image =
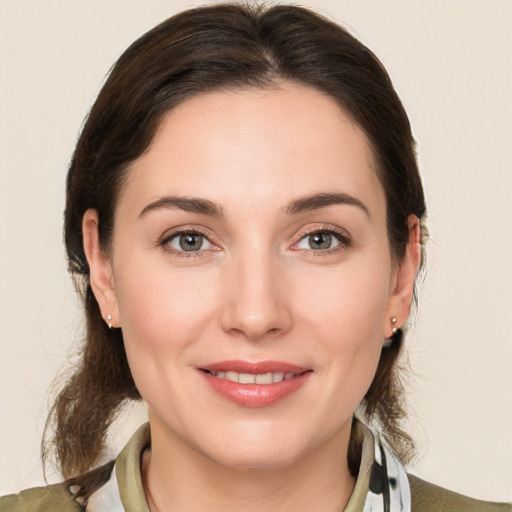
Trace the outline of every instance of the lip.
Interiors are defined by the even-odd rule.
[[[311,369],[303,367],[288,363],[277,361],[269,361],[251,362],[240,360],[229,360],[201,366],[200,369],[214,372],[223,371],[234,371],[239,373],[258,374],[274,372],[290,373],[301,374]]]
[[[312,373],[311,369],[302,367],[285,362],[275,361],[250,362],[238,360],[231,360],[206,365],[197,368],[211,389],[225,398],[239,405],[256,408],[266,407],[277,403],[300,389],[308,380]],[[244,384],[217,377],[207,372],[219,372],[222,371],[230,371],[255,375],[269,373],[295,373],[295,377],[270,384]]]

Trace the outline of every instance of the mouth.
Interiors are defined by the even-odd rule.
[[[243,384],[254,384],[267,385],[281,382],[284,380],[289,380],[297,377],[306,372],[297,373],[289,372],[285,373],[281,372],[271,372],[255,374],[245,373],[241,373],[233,371],[219,371],[201,370],[219,379],[225,379],[232,382]]]
[[[263,407],[274,404],[297,391],[308,381],[308,377],[312,374],[312,370],[281,362],[268,362],[250,363],[243,361],[227,361],[199,368],[210,388],[217,393],[235,403],[249,407]]]

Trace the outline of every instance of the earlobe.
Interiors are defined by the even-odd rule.
[[[396,278],[394,281],[394,288],[391,292],[388,308],[388,316],[385,320],[384,331],[387,338],[393,336],[392,327],[399,328],[404,324],[409,315],[413,296],[415,279],[421,262],[421,246],[420,221],[416,216],[411,214],[408,218],[409,236],[409,240],[405,255],[396,272]],[[396,318],[395,323],[390,320]]]
[[[101,311],[103,317],[108,326],[119,326],[119,315],[116,291],[113,275],[112,267],[110,259],[101,248],[99,240],[98,227],[98,216],[96,210],[90,209],[85,212],[82,222],[83,246],[89,268],[90,280],[90,284]]]

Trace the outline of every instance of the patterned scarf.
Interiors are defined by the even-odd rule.
[[[369,490],[364,507],[363,512],[411,512],[411,504],[410,489],[407,475],[405,469],[393,453],[385,446],[377,435],[373,432],[374,442],[374,460],[372,466],[370,475]]]

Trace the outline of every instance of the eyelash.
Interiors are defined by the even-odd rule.
[[[322,250],[306,249],[301,249],[297,248],[294,250],[305,250],[313,256],[317,256],[328,255],[346,249],[351,246],[351,240],[345,231],[329,226],[309,229],[299,232],[299,240],[292,245],[292,249],[298,245],[303,240],[307,237],[317,234],[327,234],[334,237],[340,244],[332,248]],[[186,258],[195,258],[203,256],[206,250],[191,251],[177,250],[171,247],[169,243],[173,240],[181,236],[189,234],[203,237],[213,247],[217,247],[209,238],[207,234],[198,229],[183,229],[164,235],[157,244],[167,252],[179,257]]]
[[[181,251],[170,247],[169,243],[173,240],[181,236],[186,235],[194,235],[202,237],[210,243],[214,247],[216,247],[210,240],[207,234],[198,229],[194,228],[195,229],[181,229],[165,235],[159,240],[158,245],[163,248],[163,250],[174,255],[175,256],[185,258],[192,258],[201,257],[206,250],[190,251]]]
[[[292,245],[295,247],[303,240],[307,237],[317,234],[327,234],[333,236],[340,244],[332,248],[322,250],[306,249],[311,255],[315,257],[325,255],[330,255],[339,251],[345,250],[351,246],[351,241],[346,231],[330,226],[323,226],[304,230],[299,233],[299,240]],[[301,250],[300,248],[295,250]]]

